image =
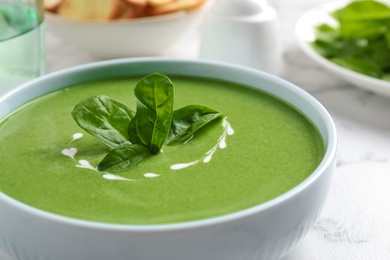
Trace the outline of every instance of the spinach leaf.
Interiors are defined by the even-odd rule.
[[[359,56],[362,58],[370,60],[375,63],[383,69],[390,68],[390,49],[387,44],[386,41],[385,36],[379,38],[371,40],[368,41],[367,46],[361,47],[361,53]]]
[[[137,107],[136,112],[128,106],[106,96],[99,96],[87,98],[76,105],[71,114],[79,126],[112,149],[97,166],[99,171],[119,172],[136,166],[149,157],[157,153],[164,144],[173,145],[186,142],[194,133],[207,124],[225,116],[219,112],[204,105],[190,105],[174,111],[174,85],[168,77],[159,73],[153,73],[146,76],[139,81],[134,90]]]
[[[127,132],[128,124],[135,114],[134,110],[122,103],[106,96],[97,96],[85,99],[77,104],[71,113],[72,116],[79,126],[87,132],[95,137],[103,143],[112,148],[127,142],[129,138]]]
[[[343,37],[351,39],[357,39],[369,37],[369,38],[378,36],[382,34],[386,29],[383,25],[383,21],[352,21],[348,22],[342,22],[340,25],[340,31]]]
[[[340,38],[340,34],[338,30],[335,28],[327,24],[321,24],[317,26],[316,27],[316,39],[317,41],[332,42],[337,40]]]
[[[388,49],[390,49],[390,30],[389,30],[385,32],[385,42]],[[389,22],[389,28],[390,26],[390,20]]]
[[[108,170],[111,172],[117,172],[125,170],[139,165],[142,161],[151,156],[149,149],[141,145],[133,144],[125,144],[116,147],[109,152],[98,165],[98,171],[104,171]]]
[[[326,24],[322,24],[316,27],[316,39],[312,44],[314,50],[324,57],[339,65],[352,70],[372,77],[379,78],[387,77],[390,70],[390,7],[386,4],[371,0],[364,0],[360,1],[354,1],[342,8],[335,11],[331,15],[338,21],[338,26],[332,27]]]
[[[214,120],[218,118],[224,117],[224,115],[213,109],[206,106],[200,105],[188,105],[173,112],[172,122],[168,137],[165,141],[165,145],[175,145],[179,143],[183,143],[189,139],[195,132],[207,124]]]
[[[340,31],[342,36],[346,38],[354,39],[379,36],[387,29],[384,23],[384,19],[390,19],[390,8],[385,4],[374,1],[356,1],[352,2],[345,7],[333,13],[333,17],[335,17],[340,23]]]
[[[350,58],[332,58],[334,59],[329,59],[333,62],[344,67],[368,76],[378,78],[382,77],[382,73],[383,74],[379,65],[369,60]]]
[[[135,87],[134,92],[137,104],[137,108],[135,116],[130,122],[128,126],[128,131],[129,139],[132,143],[142,145],[149,148],[152,154],[156,154],[161,148],[169,132],[173,112],[174,96],[174,85],[168,77],[159,73],[154,73],[148,75],[140,80]]]
[[[381,20],[390,18],[390,7],[383,3],[377,1],[367,0],[360,1],[354,1],[350,3],[343,8],[334,11],[331,15],[338,20],[342,22],[355,21],[364,21]]]

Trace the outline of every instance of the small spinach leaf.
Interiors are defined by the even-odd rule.
[[[340,25],[340,31],[342,36],[348,39],[356,39],[370,37],[375,37],[381,35],[387,29],[383,21],[390,18],[390,8],[385,4],[373,1],[356,1],[352,2],[343,8],[338,10],[333,13],[333,17],[339,21]]]
[[[342,22],[355,21],[366,21],[381,20],[390,18],[390,9],[388,5],[377,1],[367,0],[362,0],[360,1],[353,1],[351,2],[343,8],[339,9],[335,11],[331,14],[334,18]]]
[[[224,117],[224,115],[217,111],[213,109],[206,106],[200,105],[188,105],[173,112],[172,122],[168,137],[165,141],[165,145],[175,145],[179,143],[183,143],[189,139],[195,132],[207,124],[214,120],[218,118]]]
[[[390,51],[390,30],[388,30],[387,32],[386,30],[385,37],[385,42],[388,50],[389,49]],[[388,25],[390,28],[390,22],[389,20],[389,25]]]
[[[334,58],[329,60],[339,65],[365,75],[377,78],[381,78],[383,74],[379,65],[369,60],[350,58]]]
[[[135,113],[130,107],[120,102],[106,96],[97,96],[88,98],[78,103],[73,110],[71,114],[79,126],[87,132],[95,137],[103,143],[112,148],[127,142],[129,138],[127,131],[128,125],[131,119],[134,117]]]
[[[342,36],[348,39],[353,39],[370,38],[379,36],[384,33],[386,29],[383,25],[383,22],[379,21],[351,21],[347,22],[344,22],[340,23],[340,32]]]
[[[137,102],[137,108],[135,116],[130,122],[128,128],[128,133],[130,141],[135,144],[139,144],[149,148],[152,154],[156,154],[161,148],[168,134],[170,127],[173,112],[174,96],[174,86],[170,79],[165,75],[158,73],[152,73],[141,79],[137,84],[134,90],[134,94]]]
[[[353,1],[341,8],[331,13],[338,23],[338,26],[332,27],[326,24],[322,24],[316,27],[316,39],[312,44],[314,50],[324,57],[337,64],[357,72],[376,78],[385,78],[390,69],[390,8],[388,4],[377,1],[369,0],[362,0],[360,1]]]
[[[72,111],[72,115],[79,126],[112,149],[97,166],[99,171],[119,172],[138,165],[147,158],[158,152],[164,144],[173,145],[186,142],[196,132],[204,126],[217,119],[225,116],[219,112],[204,105],[189,105],[177,110],[173,111],[174,99],[174,85],[168,77],[159,73],[154,73],[146,76],[139,81],[134,90],[137,107],[136,112],[126,105],[120,102],[105,96],[90,97],[78,103]]]
[[[116,147],[109,152],[98,165],[98,170],[101,171],[109,170],[111,172],[117,172],[125,170],[135,166],[139,165],[142,161],[151,156],[149,149],[141,145],[133,144],[125,144]]]

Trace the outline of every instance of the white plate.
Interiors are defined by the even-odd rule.
[[[335,21],[330,17],[329,13],[344,6],[351,1],[337,1],[324,4],[310,10],[300,17],[296,25],[295,30],[297,37],[298,43],[301,48],[308,56],[331,72],[347,81],[361,88],[381,94],[390,96],[390,82],[388,81],[378,79],[361,74],[350,70],[331,62],[319,54],[312,48],[311,44],[315,39],[315,26],[322,23],[335,24]]]

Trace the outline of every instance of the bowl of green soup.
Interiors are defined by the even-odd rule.
[[[12,259],[125,259],[194,260],[279,259],[286,255],[300,242],[319,216],[330,189],[336,160],[337,140],[335,127],[331,117],[320,103],[302,89],[282,79],[250,68],[210,61],[170,58],[130,58],[92,63],[49,74],[18,87],[0,97],[0,252]]]

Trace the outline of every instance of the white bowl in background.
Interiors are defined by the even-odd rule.
[[[294,188],[279,196],[266,202],[242,211],[208,219],[174,224],[150,225],[128,225],[97,223],[70,218],[46,212],[26,205],[0,192],[0,249],[16,259],[24,260],[31,259],[41,260],[46,259],[63,260],[83,259],[182,260],[200,260],[277,259],[283,257],[300,242],[319,216],[330,189],[336,161],[337,139],[335,127],[332,119],[324,107],[304,90],[278,77],[251,68],[218,62],[184,59],[160,58],[130,58],[88,64],[45,75],[13,90],[0,97],[0,120],[25,103],[39,96],[70,85],[92,80],[133,75],[144,75],[157,71],[166,74],[197,76],[234,82],[260,89],[285,101],[306,115],[317,127],[324,141],[325,152],[322,162],[310,176]]]
[[[335,75],[356,86],[369,91],[388,96],[390,96],[390,82],[365,75],[351,70],[336,64],[330,61],[322,56],[314,50],[311,44],[315,39],[315,27],[320,24],[324,23],[331,24],[335,24],[335,21],[330,17],[329,13],[343,7],[352,0],[342,1],[328,2],[312,9],[308,11],[299,18],[295,28],[298,44],[303,52],[314,61],[324,68]]]
[[[96,57],[104,59],[161,55],[181,39],[187,33],[201,25],[205,15],[212,5],[214,0],[207,0],[202,6],[194,10],[188,11],[180,11],[168,14],[130,19],[122,19],[107,21],[96,21],[65,18],[50,12],[46,12],[45,17],[45,22],[48,29],[63,40]]]

